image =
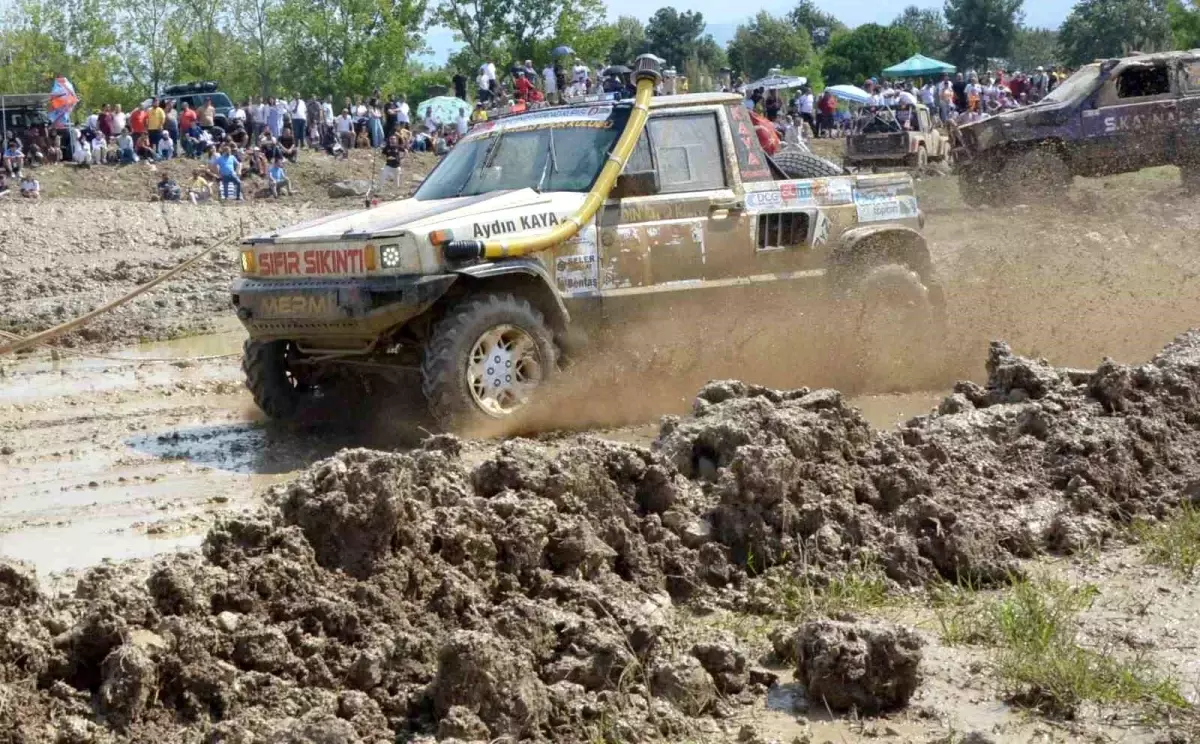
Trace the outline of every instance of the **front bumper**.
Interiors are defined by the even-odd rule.
[[[341,348],[368,345],[381,334],[422,313],[441,297],[457,278],[454,274],[335,279],[290,279],[270,280],[242,278],[235,281],[232,290],[232,302],[239,318],[252,338],[263,340],[280,339],[303,340],[315,345]]]

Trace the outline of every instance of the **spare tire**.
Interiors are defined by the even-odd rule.
[[[815,178],[844,175],[846,172],[841,166],[801,148],[790,146],[782,149],[770,157],[777,167],[790,179],[798,179]]]

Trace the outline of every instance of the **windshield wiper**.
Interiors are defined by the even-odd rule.
[[[455,197],[460,197],[471,182],[474,175],[489,167],[504,136],[503,130],[500,130],[495,136],[493,141],[489,145],[483,156],[479,169],[473,169],[456,192]]]
[[[535,193],[540,194],[542,186],[548,173],[551,172],[551,167],[556,175],[558,172],[554,142],[554,128],[548,129],[549,135],[548,151],[549,155],[538,182],[534,188]]]

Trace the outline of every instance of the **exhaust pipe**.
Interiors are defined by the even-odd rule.
[[[644,54],[635,59],[633,76],[636,83],[636,94],[628,122],[593,187],[576,213],[567,217],[555,227],[538,235],[506,241],[457,240],[447,242],[442,248],[446,261],[506,258],[524,256],[550,248],[572,238],[582,227],[590,221],[607,198],[618,177],[624,168],[646,124],[655,86],[662,80],[661,69],[663,60],[651,54]]]

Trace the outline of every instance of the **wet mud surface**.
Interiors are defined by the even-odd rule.
[[[946,662],[921,634],[901,623],[845,617],[782,624],[766,649],[703,621],[716,614],[779,619],[778,583],[800,574],[820,586],[865,564],[879,566],[896,592],[950,580],[1001,586],[1024,572],[1027,560],[1101,546],[1134,518],[1157,520],[1179,507],[1200,475],[1200,334],[1190,332],[1138,367],[1109,362],[1082,372],[1016,356],[1000,342],[990,347],[985,383],[960,383],[935,412],[880,431],[833,389],[779,391],[731,381],[705,385],[688,416],[666,418],[649,446],[585,436],[485,444],[440,435],[405,453],[349,448],[268,489],[265,505],[223,512],[195,550],[136,564],[110,564],[84,571],[72,594],[46,591],[31,567],[8,563],[0,574],[0,612],[9,631],[0,640],[1,714],[20,740],[120,741],[186,737],[212,741],[390,741],[399,736],[489,741],[498,737],[556,741],[730,739],[746,711],[765,710],[786,683],[831,714],[877,716],[882,734],[920,714],[926,676]],[[932,716],[921,738],[945,731]],[[203,436],[178,450],[203,453]]]

